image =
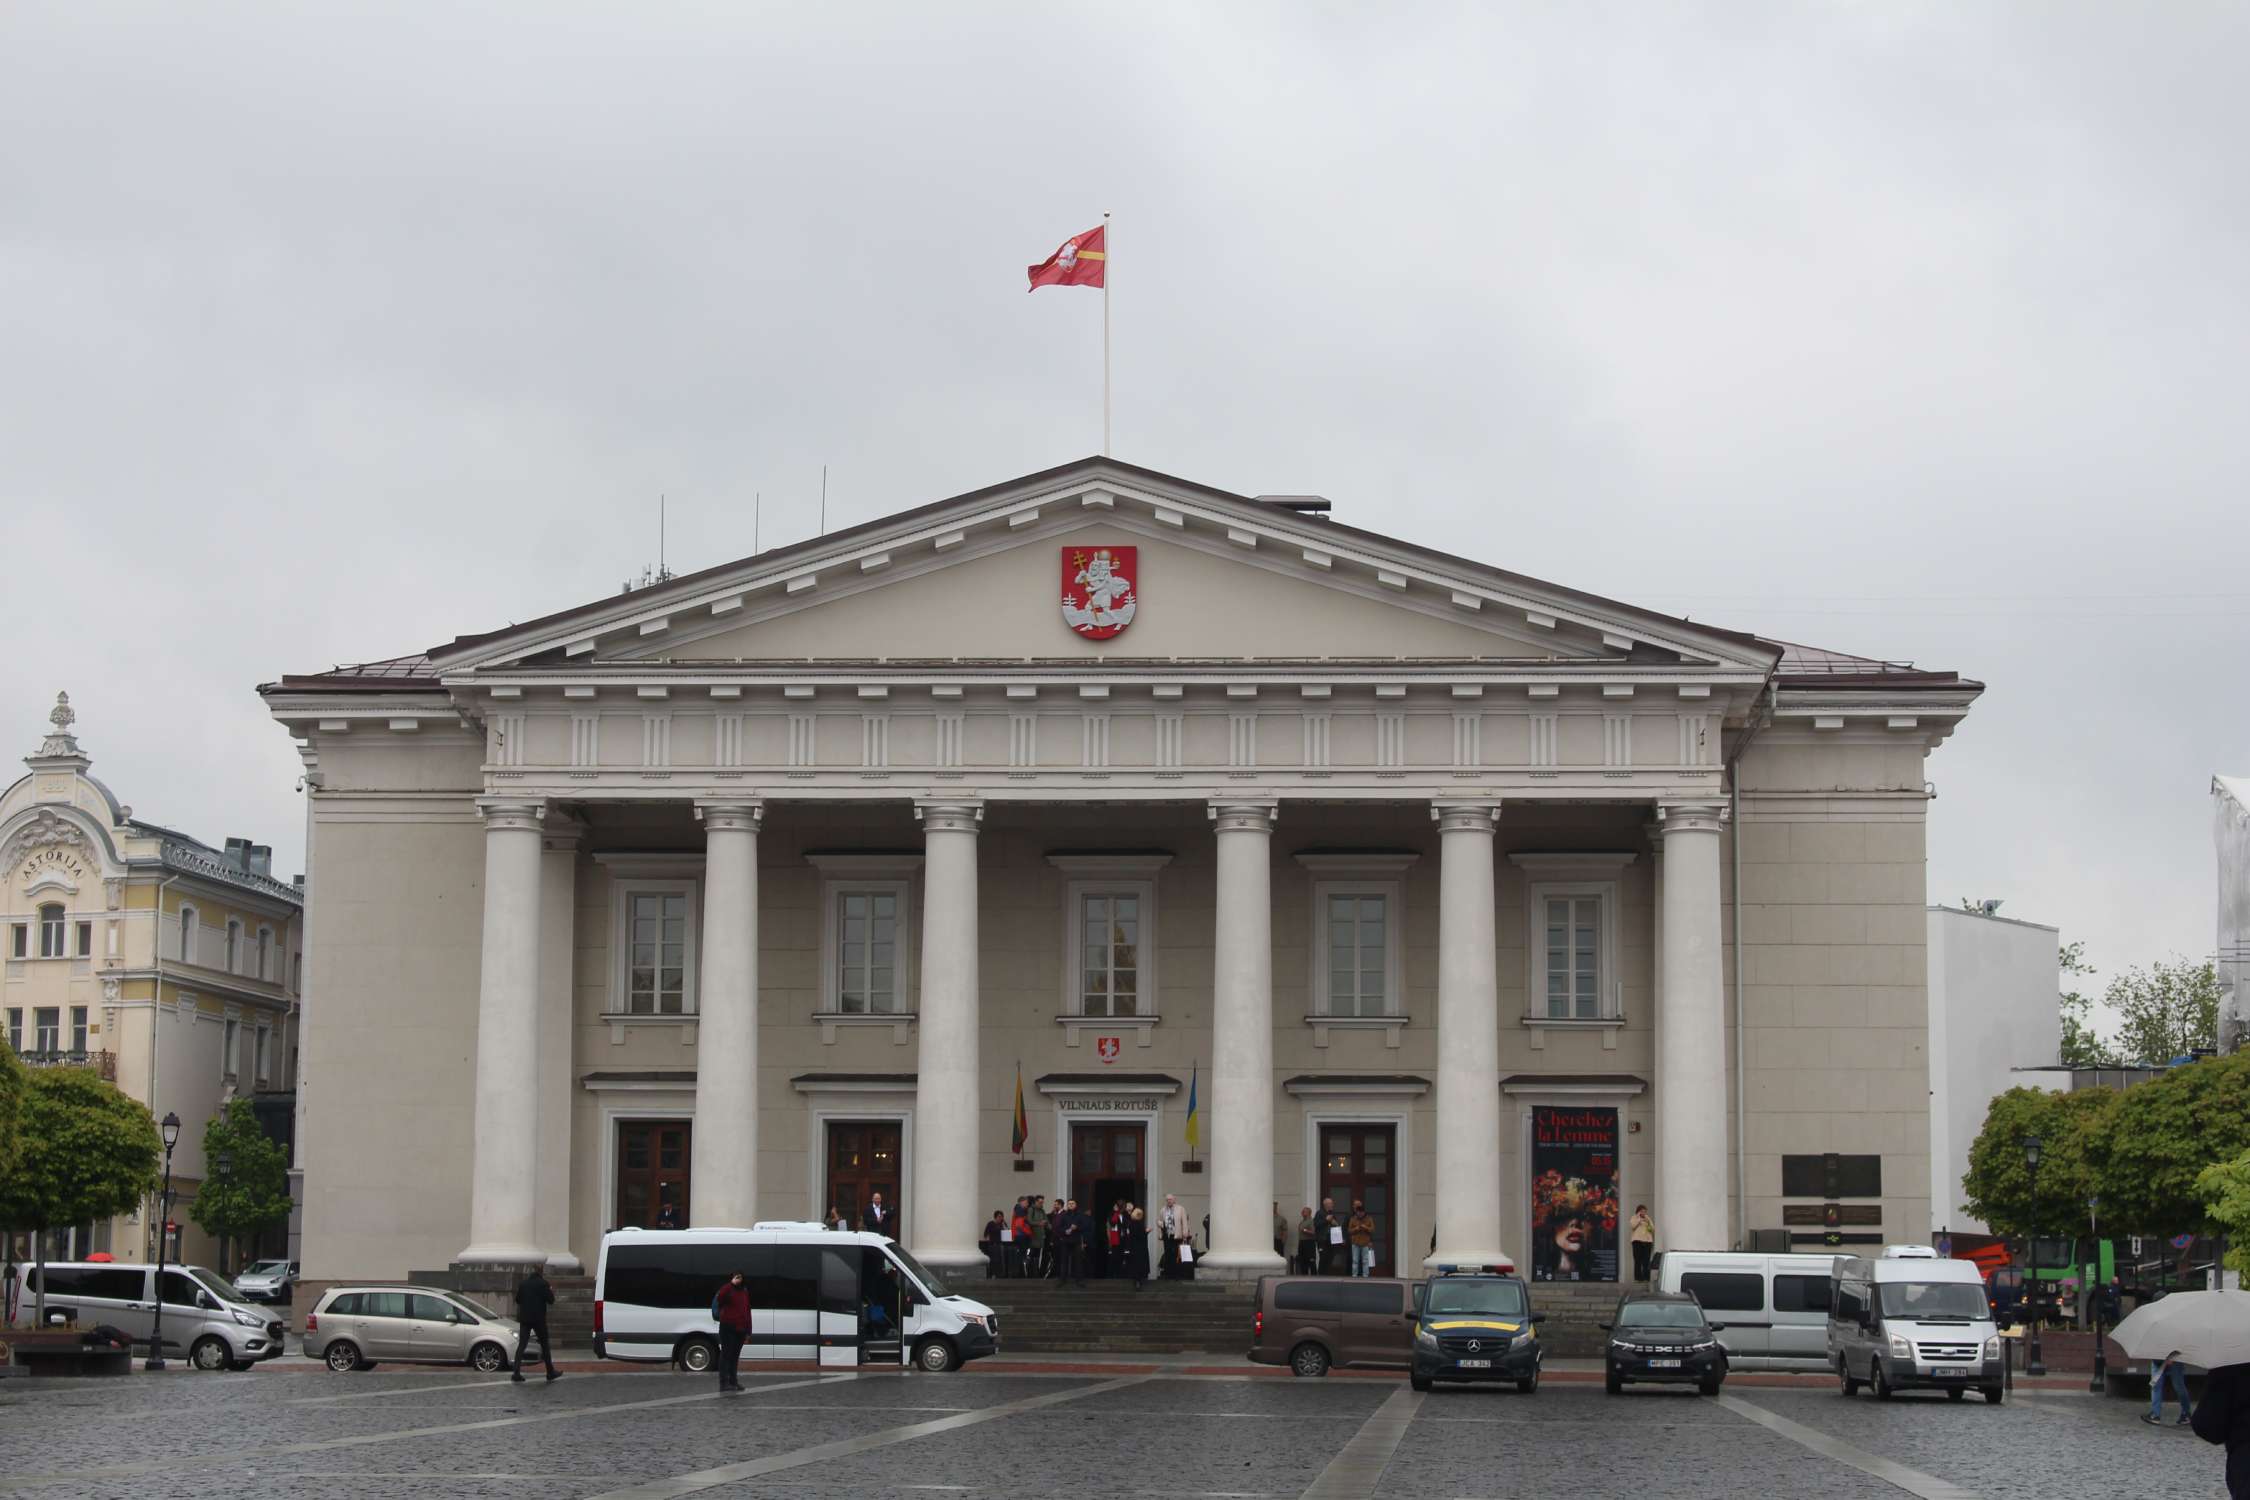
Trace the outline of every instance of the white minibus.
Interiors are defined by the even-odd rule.
[[[902,1246],[880,1234],[832,1231],[810,1222],[760,1222],[746,1229],[616,1230],[604,1235],[596,1273],[594,1342],[597,1357],[677,1364],[691,1371],[709,1370],[718,1357],[717,1325],[710,1311],[716,1291],[739,1269],[746,1277],[754,1317],[743,1360],[810,1360],[835,1368],[912,1362],[926,1371],[941,1372],[999,1351],[999,1326],[990,1307],[954,1294]]]
[[[1654,1273],[1657,1291],[1694,1296],[1712,1320],[1725,1325],[1720,1337],[1730,1368],[1742,1370],[1819,1370],[1827,1366],[1827,1332],[1831,1272],[1835,1259],[1832,1255],[1665,1251]]]

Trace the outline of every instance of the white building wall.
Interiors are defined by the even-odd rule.
[[[2214,822],[2218,880],[2217,967],[2222,992],[2218,1041],[2221,1052],[2238,1050],[2250,1028],[2250,778],[2216,777],[2213,784]]]
[[[2054,927],[1933,905],[1927,912],[1930,1105],[1931,1231],[1985,1228],[1960,1204],[1969,1153],[1993,1097],[2021,1081],[2010,1070],[2056,1061],[2059,1042],[2059,931]]]

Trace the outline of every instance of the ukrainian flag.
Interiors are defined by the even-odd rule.
[[[1198,1099],[1198,1070],[1191,1070],[1191,1081],[1187,1107],[1185,1134],[1186,1144],[1192,1149],[1200,1149],[1200,1119]]]

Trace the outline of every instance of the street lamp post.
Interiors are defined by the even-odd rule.
[[[2029,1269],[2033,1295],[2029,1300],[2030,1312],[2030,1339],[2025,1371],[2027,1376],[2037,1377],[2045,1374],[2039,1336],[2040,1306],[2037,1299],[2038,1271],[2037,1248],[2037,1189],[2038,1175],[2043,1153],[2042,1142],[2036,1136],[2024,1138],[2023,1147],[2030,1180],[2032,1210],[2028,1252]]]
[[[2089,1322],[2093,1331],[2093,1364],[2089,1387],[2090,1393],[2099,1394],[2106,1392],[2106,1364],[2102,1316],[2105,1287],[2097,1282],[2101,1255],[2098,1222],[2099,1196],[2095,1194],[2088,1199],[2090,1238],[2086,1283],[2088,1291]]]
[[[227,1187],[232,1164],[231,1151],[221,1150],[214,1156],[214,1173],[217,1184],[223,1193]],[[226,1239],[222,1236],[220,1243],[221,1275],[231,1275]]]
[[[176,1113],[167,1113],[160,1126],[164,1150],[163,1184],[159,1202],[158,1225],[159,1250],[153,1327],[149,1354],[144,1363],[144,1370],[161,1371],[168,1367],[163,1355],[162,1316],[171,1188],[171,1162],[181,1125]]]

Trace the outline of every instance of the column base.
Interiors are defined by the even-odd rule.
[[[455,1267],[480,1269],[491,1268],[544,1268],[548,1262],[548,1252],[530,1244],[489,1244],[471,1246],[460,1253],[452,1263]]]
[[[1285,1274],[1289,1265],[1280,1255],[1269,1252],[1209,1252],[1193,1262],[1196,1278],[1232,1282],[1250,1282],[1263,1276]]]
[[[544,1270],[558,1274],[574,1276],[584,1274],[585,1268],[581,1260],[573,1254],[566,1251],[544,1252]]]
[[[966,1279],[973,1273],[980,1277],[989,1264],[988,1258],[977,1247],[930,1247],[909,1246],[915,1259],[941,1276]]]

